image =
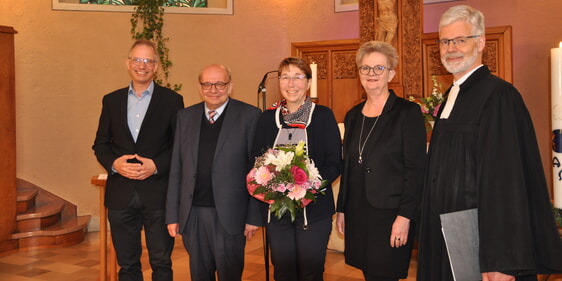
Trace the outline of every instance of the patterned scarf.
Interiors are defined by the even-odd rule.
[[[296,112],[290,113],[287,107],[287,103],[285,99],[279,101],[272,105],[269,109],[276,109],[280,107],[284,122],[289,126],[298,128],[302,129],[306,128],[306,124],[308,123],[308,120],[312,106],[312,101],[308,96],[303,103]]]

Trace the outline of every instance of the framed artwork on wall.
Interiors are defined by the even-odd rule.
[[[165,13],[203,14],[214,14],[233,15],[233,0],[175,0],[173,1],[165,1],[171,5],[165,7]],[[52,9],[55,10],[82,11],[97,11],[120,12],[133,12],[135,5],[132,5],[130,0],[52,0]]]
[[[359,0],[334,0],[335,2],[335,12],[340,12],[357,11],[358,9],[358,4]],[[423,0],[423,4],[430,4],[446,2],[461,1],[459,0]]]
[[[423,3],[426,4],[440,3],[445,2],[450,2],[459,1],[461,0],[423,0]]]
[[[335,12],[342,12],[357,11],[358,9],[358,0],[334,0],[335,2]]]

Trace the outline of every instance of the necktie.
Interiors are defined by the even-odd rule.
[[[448,119],[449,116],[454,105],[456,99],[458,95],[460,89],[460,85],[453,84],[453,86],[450,91],[444,108],[441,114],[440,118],[443,119]]]
[[[212,124],[216,121],[215,120],[214,118],[216,114],[216,111],[212,110],[210,110],[208,111],[209,119],[209,123]]]

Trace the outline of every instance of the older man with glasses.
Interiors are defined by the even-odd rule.
[[[181,235],[186,249],[189,253],[191,280],[204,281],[214,281],[217,274],[219,281],[241,281],[243,269],[245,241],[253,237],[260,223],[260,215],[257,209],[251,210],[248,203],[252,200],[246,189],[246,176],[253,164],[251,150],[254,133],[260,113],[258,108],[234,99],[230,98],[233,88],[231,71],[222,65],[211,65],[203,69],[199,76],[199,89],[203,101],[178,112],[177,126],[172,157],[170,178],[167,197],[166,218],[169,234],[173,237]]]
[[[477,261],[476,280],[493,281],[526,280],[537,280],[536,274],[562,271],[562,243],[555,226],[543,168],[531,118],[520,94],[511,84],[491,74],[488,68],[482,64],[482,53],[485,47],[484,15],[480,12],[468,6],[461,5],[450,8],[440,19],[438,44],[443,65],[453,75],[454,81],[445,103],[436,121],[430,144],[423,196],[417,277],[417,281],[432,281],[453,280],[453,271],[450,264],[439,215],[476,208],[478,233],[471,238],[479,239]],[[447,247],[456,245],[447,240]],[[467,265],[462,259],[461,264]]]

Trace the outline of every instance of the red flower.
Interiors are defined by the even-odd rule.
[[[300,185],[305,183],[308,181],[308,177],[305,171],[302,169],[296,166],[293,166],[291,169],[291,174],[292,172],[295,183]]]

